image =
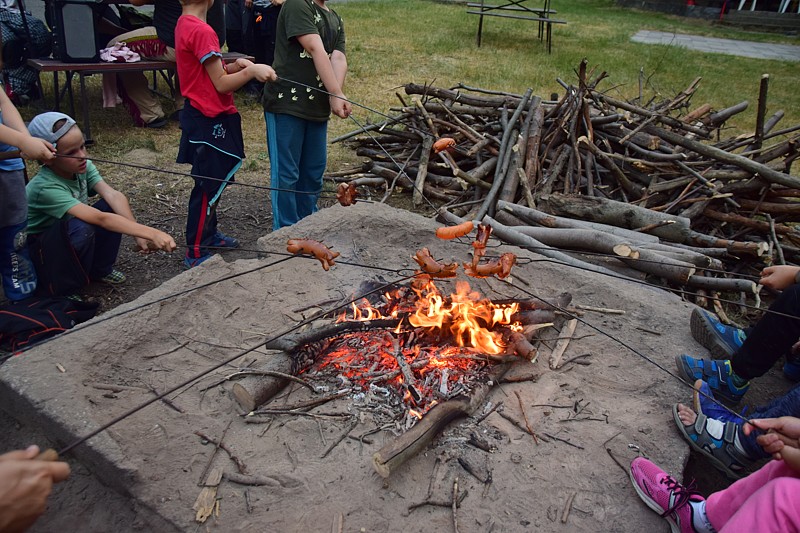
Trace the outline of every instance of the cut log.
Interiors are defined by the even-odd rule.
[[[669,224],[654,228],[650,233],[664,239],[676,242],[689,242],[691,233],[689,220],[678,216],[661,213],[632,204],[594,197],[576,196],[569,196],[557,194],[553,194],[539,198],[539,205],[547,212],[557,215],[583,219],[612,225],[629,229],[640,228],[666,222]]]
[[[387,478],[405,462],[416,455],[420,451],[453,420],[472,414],[484,401],[486,397],[492,389],[513,365],[507,363],[497,365],[491,369],[488,380],[475,386],[468,396],[462,395],[436,405],[418,422],[409,430],[374,454],[372,460],[373,466],[378,474],[383,478]]]

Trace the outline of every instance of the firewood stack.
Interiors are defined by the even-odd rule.
[[[562,83],[567,91],[559,101],[544,101],[527,91],[524,96],[459,86],[451,90],[408,83],[404,88],[414,103],[399,95],[403,107],[392,110],[396,117],[334,139],[352,144],[358,154],[369,159],[361,168],[332,176],[359,186],[383,186],[383,201],[399,187],[411,192],[415,206],[438,206],[440,220],[452,224],[475,219],[493,225],[495,237],[543,254],[605,271],[608,254],[624,262],[627,267],[667,280],[672,286],[755,293],[756,287],[752,280],[736,279],[733,272],[755,274],[766,264],[800,260],[800,232],[793,224],[800,219],[800,179],[789,172],[798,155],[799,126],[775,130],[784,112],[765,117],[768,75],[762,79],[754,134],[723,138],[723,125],[732,116],[747,108],[747,102],[716,112],[707,104],[692,108],[691,99],[701,79],[670,100],[629,102],[610,96],[598,88],[607,73],[588,72],[585,60],[577,70],[577,86]],[[443,137],[454,138],[456,147],[436,154],[433,143]],[[599,264],[594,255],[585,260],[565,255],[562,250],[590,252],[607,256]]]

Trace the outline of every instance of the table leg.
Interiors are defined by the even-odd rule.
[[[89,145],[93,144],[90,127],[89,104],[85,84],[85,77],[83,74],[79,74],[80,82],[80,87],[83,111],[83,130],[86,144]]]
[[[60,111],[60,99],[61,99],[59,91],[58,72],[54,71],[53,74],[54,98],[54,111]]]
[[[483,15],[479,15],[479,22],[477,36],[477,46],[480,47],[481,45],[481,37],[483,21]]]

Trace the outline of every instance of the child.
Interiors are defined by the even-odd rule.
[[[639,457],[632,461],[630,475],[636,492],[649,508],[661,514],[669,523],[673,532],[692,533],[773,531],[778,532],[800,530],[800,510],[797,506],[795,496],[800,488],[800,450],[797,443],[800,438],[800,419],[791,417],[753,420],[758,429],[769,431],[757,437],[758,444],[775,459],[752,474],[738,481],[726,489],[712,494],[707,500],[689,487],[684,487],[649,460]],[[748,434],[756,430],[748,423],[744,430]]]
[[[184,266],[191,269],[211,257],[210,248],[234,248],[240,246],[237,240],[217,230],[216,207],[222,191],[241,165],[244,154],[240,117],[234,104],[232,93],[254,78],[261,82],[275,79],[275,72],[271,67],[240,59],[227,67],[223,62],[217,35],[206,22],[206,14],[213,0],[182,0],[183,11],[175,29],[177,73],[186,102],[180,118],[182,133],[177,163],[191,163],[195,184],[190,196],[186,229],[187,249]]]
[[[755,326],[746,334],[741,330],[722,324],[711,314],[699,309],[693,311],[691,320],[692,332],[696,339],[711,351],[713,356],[725,359],[720,361],[696,358],[686,355],[676,356],[676,362],[679,375],[688,383],[692,384],[698,379],[705,380],[718,399],[729,404],[737,404],[749,388],[749,380],[764,375],[779,358],[792,352],[792,347],[800,337],[800,267],[780,265],[765,268],[761,274],[760,284],[773,289],[783,291]],[[785,375],[795,381],[800,380],[800,361],[788,354],[784,370]]]
[[[63,113],[49,112],[36,116],[29,124],[29,134],[51,143],[57,150],[55,159],[45,164],[27,186],[28,220],[32,255],[39,281],[40,292],[51,295],[69,294],[95,280],[117,285],[125,281],[124,273],[114,269],[122,234],[134,236],[140,252],[147,253],[155,249],[171,251],[176,248],[175,242],[168,234],[136,222],[126,197],[105,182],[92,162],[88,160],[83,135],[73,119]],[[89,205],[89,197],[96,195],[102,197],[93,205]]]
[[[326,165],[327,123],[331,112],[343,119],[351,114],[351,107],[342,90],[347,70],[345,51],[345,34],[342,19],[327,7],[325,0],[287,0],[278,17],[274,66],[282,79],[265,87],[263,99],[266,123],[268,152],[271,164],[270,177],[272,187],[286,190],[273,190],[271,194],[273,213],[273,226],[275,230],[295,223],[316,211],[318,196],[322,188],[322,178]],[[331,96],[311,88],[324,88]]]
[[[0,161],[0,275],[5,296],[13,302],[32,296],[36,288],[36,275],[29,255],[27,243],[27,204],[25,196],[25,167],[23,162],[18,156]],[[4,87],[0,86],[0,153],[9,152],[17,146],[25,157],[44,161],[54,159],[53,147],[45,141],[31,137],[20,115],[6,94]]]
[[[696,389],[693,398],[693,409],[680,403],[673,408],[673,416],[678,428],[692,448],[704,456],[716,467],[732,479],[740,477],[742,471],[756,461],[770,457],[757,443],[757,435],[745,433],[747,425],[742,417],[732,414],[715,403],[713,393],[705,382],[698,380],[695,384]],[[766,418],[778,418],[782,416],[800,416],[800,388],[795,387],[782,396],[776,398],[764,406],[755,408],[748,416],[755,419]]]

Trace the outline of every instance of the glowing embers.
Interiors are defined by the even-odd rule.
[[[398,324],[393,331],[375,330],[347,334],[332,340],[309,372],[328,379],[337,389],[350,388],[360,392],[356,394],[356,401],[383,403],[383,407],[395,406],[406,418],[406,426],[410,425],[437,403],[469,390],[476,381],[484,377],[487,365],[497,359],[497,355],[507,353],[508,337],[521,327],[512,321],[520,308],[517,303],[496,305],[471,289],[467,282],[457,282],[455,295],[443,296],[430,279],[423,277],[415,280],[410,287],[402,287],[384,294],[381,302],[374,305],[364,299],[340,317],[338,321],[395,319]]]

